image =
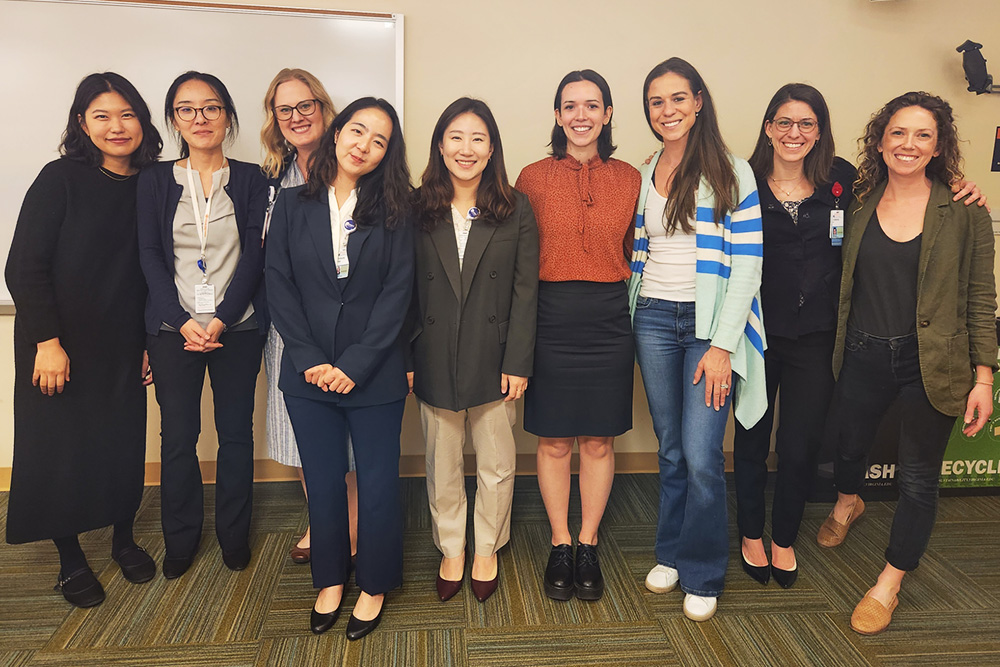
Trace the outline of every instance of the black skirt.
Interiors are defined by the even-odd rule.
[[[580,436],[608,437],[621,435],[631,429],[634,362],[634,345],[629,314],[626,283],[565,282],[539,282],[538,311],[534,371],[525,395],[524,429],[537,436],[562,438]]]

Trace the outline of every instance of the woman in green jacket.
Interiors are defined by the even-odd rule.
[[[877,581],[854,610],[850,626],[861,634],[875,634],[888,627],[904,574],[916,568],[928,543],[936,513],[939,471],[955,418],[963,415],[965,436],[972,436],[984,426],[992,411],[992,376],[996,366],[994,243],[988,212],[953,201],[948,183],[962,180],[957,132],[949,103],[927,93],[912,92],[893,99],[874,115],[866,129],[856,190],[860,206],[851,212],[846,233],[834,368],[839,375],[836,393],[841,413],[835,476],[839,499],[816,537],[823,547],[841,544],[850,525],[865,511],[858,493],[863,485],[867,457],[878,426],[889,405],[897,401],[901,407],[897,478],[900,496],[885,554],[886,564]]]

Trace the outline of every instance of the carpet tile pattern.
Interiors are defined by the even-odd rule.
[[[873,501],[841,547],[823,550],[813,538],[831,506],[808,505],[796,549],[801,576],[791,590],[757,584],[740,570],[733,496],[728,499],[731,541],[726,587],[715,618],[699,625],[683,617],[681,591],[655,596],[642,583],[651,565],[659,491],[656,474],[618,476],[601,530],[599,553],[608,588],[600,602],[555,602],[545,596],[540,582],[549,551],[548,525],[535,477],[517,477],[510,544],[500,554],[500,587],[485,605],[477,602],[467,584],[448,604],[438,601],[434,585],[440,555],[433,545],[423,478],[404,479],[405,565],[403,588],[389,596],[380,629],[360,642],[347,642],[342,630],[359,591],[350,581],[343,615],[335,628],[321,637],[308,632],[308,615],[315,596],[308,567],[292,564],[287,551],[309,522],[298,483],[255,484],[252,565],[240,573],[225,569],[215,537],[211,510],[215,487],[206,486],[206,517],[203,542],[190,572],[171,582],[159,575],[146,585],[129,584],[109,556],[110,528],[82,535],[81,543],[108,595],[104,604],[89,610],[71,609],[53,589],[59,563],[52,543],[0,546],[0,667],[117,665],[128,666],[283,667],[325,665],[349,667],[528,667],[608,665],[619,667],[785,666],[896,667],[1000,665],[1000,496],[942,498],[935,533],[921,567],[908,576],[889,632],[866,638],[849,630],[849,613],[879,573],[895,503]],[[163,556],[158,488],[147,488],[134,529],[138,540],[160,564]],[[579,497],[575,484],[571,499],[571,530],[579,528]],[[0,531],[6,516],[7,493],[0,493]],[[469,512],[476,485],[468,478]]]

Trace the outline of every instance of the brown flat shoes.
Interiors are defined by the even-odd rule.
[[[859,496],[856,501],[846,522],[847,523],[841,523],[836,520],[832,511],[821,526],[817,534],[817,543],[823,547],[835,547],[841,544],[846,537],[850,526],[864,513],[865,507],[863,500]]]
[[[889,606],[884,606],[881,602],[870,596],[872,589],[869,590],[853,611],[850,624],[853,631],[865,635],[875,635],[885,630],[891,622],[892,614],[898,604],[898,598],[894,596]]]

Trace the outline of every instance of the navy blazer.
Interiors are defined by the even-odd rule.
[[[348,238],[349,277],[337,278],[327,190],[322,191],[318,199],[303,198],[304,186],[282,190],[273,211],[266,252],[266,280],[271,317],[284,343],[278,387],[287,395],[337,403],[345,408],[378,405],[400,400],[408,394],[401,334],[412,294],[414,259],[412,224],[405,222],[391,231],[380,221],[373,225],[360,225]],[[327,392],[305,381],[304,371],[327,362],[340,369],[357,385],[347,394]]]
[[[146,332],[157,336],[163,323],[177,330],[192,317],[180,304],[174,278],[173,227],[176,210],[184,188],[176,182],[173,173],[174,161],[162,161],[145,168],[140,174],[137,187],[138,234],[140,261],[149,289],[145,315]],[[225,189],[233,203],[241,247],[241,255],[223,301],[218,305],[216,315],[227,327],[238,323],[252,300],[260,334],[266,334],[269,323],[263,277],[264,255],[261,239],[264,214],[267,204],[267,182],[257,165],[229,159],[230,177]]]

